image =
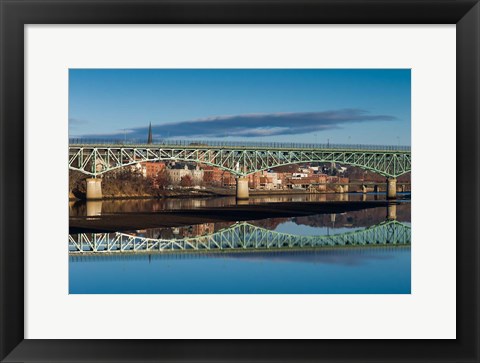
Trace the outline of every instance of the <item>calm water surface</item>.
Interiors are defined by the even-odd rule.
[[[209,294],[228,293],[253,294],[409,294],[411,290],[411,257],[410,246],[386,246],[295,249],[291,251],[279,250],[259,250],[251,252],[178,252],[120,255],[69,255],[69,289],[71,294]],[[333,236],[345,233],[353,233],[385,223],[388,212],[386,207],[382,207],[339,214],[327,214],[288,218],[274,218],[251,221],[236,221],[217,223],[209,223],[178,228],[161,228],[126,232],[139,236],[175,240],[202,235],[209,235],[229,228],[237,222],[246,222],[262,229],[299,236]],[[96,214],[153,211],[157,210],[232,205],[236,200],[228,197],[197,200],[131,201],[120,201],[102,202],[94,208],[83,204],[71,204],[70,216],[86,216],[88,209]],[[321,200],[326,195],[303,195],[299,196],[288,196],[253,198],[250,203],[289,201],[295,198],[305,201]],[[410,204],[408,200],[397,205],[395,216],[402,225],[410,225]],[[382,195],[368,195],[369,199],[382,199]],[[362,195],[348,195],[349,200],[356,200]],[[326,198],[340,198],[332,195]]]

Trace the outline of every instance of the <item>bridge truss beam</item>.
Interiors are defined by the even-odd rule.
[[[69,236],[69,241],[68,245],[70,254],[134,253],[147,252],[157,252],[199,250],[217,251],[226,250],[290,249],[295,248],[311,248],[353,246],[394,245],[409,245],[411,241],[411,229],[408,225],[395,221],[386,221],[376,225],[362,230],[334,235],[308,236],[301,236],[277,232],[266,229],[244,222],[238,223],[209,235],[178,239],[155,239],[121,233],[78,234]]]
[[[260,171],[284,165],[312,162],[329,162],[355,166],[375,172],[388,178],[395,178],[411,171],[411,156],[410,151],[396,151],[392,150],[384,151],[367,150],[311,149],[257,149],[218,147],[175,147],[148,145],[137,147],[85,145],[69,145],[69,168],[95,177],[115,169],[134,164],[151,161],[183,161],[199,163],[214,166],[242,177]]]

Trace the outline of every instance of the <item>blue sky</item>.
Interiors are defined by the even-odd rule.
[[[162,138],[193,140],[241,140],[271,142],[342,143],[398,145],[410,145],[411,121],[411,73],[408,69],[167,69],[71,69],[69,73],[69,133],[71,137],[96,137],[118,139],[146,139],[150,121],[152,125],[154,138]]]

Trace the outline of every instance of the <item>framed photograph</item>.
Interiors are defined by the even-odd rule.
[[[1,311],[0,357],[2,361],[296,361],[479,362],[478,270],[480,7],[477,1],[235,2],[34,1],[28,2],[2,0],[1,105]]]
[[[69,294],[411,294],[411,228],[410,69],[71,69],[69,73],[69,273]],[[131,126],[118,137],[123,111],[119,104],[133,100],[129,110],[141,118],[163,113],[171,115],[145,125],[124,119]],[[112,125],[102,116],[108,103],[114,105],[107,113],[115,116]],[[179,102],[188,104],[188,114],[176,116]],[[344,102],[365,108],[327,108]],[[216,108],[219,115],[195,117]],[[151,102],[150,110],[141,117],[144,102]],[[309,112],[285,112],[302,107]],[[376,84],[367,95],[364,90],[372,84]],[[390,114],[380,104],[389,104]],[[374,145],[379,138],[386,145]],[[244,113],[234,114],[234,109],[242,109]]]

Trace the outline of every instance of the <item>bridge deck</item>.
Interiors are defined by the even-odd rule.
[[[120,147],[143,148],[171,148],[180,147],[190,149],[210,149],[225,148],[243,150],[267,150],[271,151],[276,150],[282,151],[287,150],[297,151],[302,150],[329,150],[337,152],[340,151],[355,151],[402,152],[400,153],[410,152],[410,146],[347,144],[328,144],[306,143],[273,143],[230,141],[196,141],[174,140],[161,140],[155,141],[151,144],[138,140],[104,140],[82,139],[73,138],[69,140],[69,145],[77,147]]]

